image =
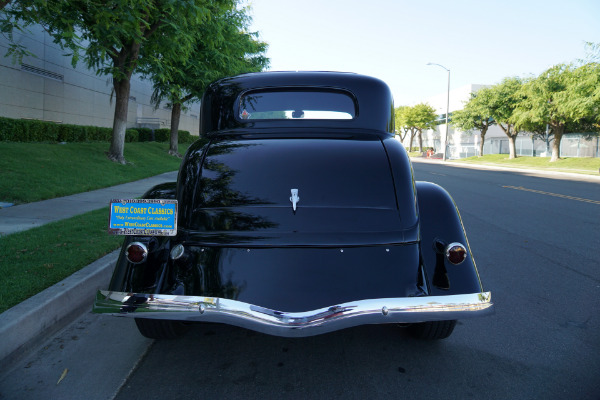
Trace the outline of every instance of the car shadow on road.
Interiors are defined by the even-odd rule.
[[[464,398],[482,396],[489,398],[510,398],[511,389],[519,395],[513,398],[533,398],[548,390],[547,373],[509,360],[469,345],[468,341],[472,336],[460,336],[468,329],[460,324],[451,338],[441,341],[426,341],[413,339],[401,328],[391,325],[363,326],[307,338],[284,338],[270,336],[239,328],[215,324],[203,324],[192,327],[185,337],[174,341],[157,341],[140,366],[120,392],[117,399],[141,399],[155,396],[174,398],[331,398]]]

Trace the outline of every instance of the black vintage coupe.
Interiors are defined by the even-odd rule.
[[[160,185],[145,193],[146,201],[176,201],[177,227],[168,237],[129,230],[108,289],[98,292],[93,311],[134,318],[142,335],[152,338],[173,338],[184,332],[189,322],[213,322],[230,324],[273,335],[295,337],[315,335],[363,324],[402,324],[417,338],[444,339],[452,333],[457,319],[493,314],[491,294],[483,290],[456,205],[447,192],[436,184],[414,181],[411,164],[403,146],[394,137],[394,107],[389,87],[378,79],[350,73],[318,72],[266,72],[229,77],[209,86],[201,104],[201,136],[206,139],[192,144],[182,162],[177,182]]]

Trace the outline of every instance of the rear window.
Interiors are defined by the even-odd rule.
[[[348,93],[340,91],[312,90],[288,90],[284,91],[256,91],[243,94],[240,99],[239,110],[239,118],[243,120],[271,120],[294,119],[353,119],[356,115],[356,104],[352,96]]]

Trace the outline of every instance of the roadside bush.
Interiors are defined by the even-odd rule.
[[[0,117],[0,140],[5,141],[21,142],[44,141],[57,141],[59,132],[59,125],[57,124],[34,120],[23,120],[6,118]]]
[[[125,138],[125,142],[129,143],[132,142],[138,142],[139,140],[139,134],[138,130],[134,129],[127,129],[126,131]]]
[[[0,141],[9,141],[15,129],[13,120],[6,118],[4,118],[0,117]]]
[[[58,137],[58,141],[63,142],[74,142],[97,141],[110,141],[112,134],[112,128],[111,128],[65,124],[63,125],[59,125],[59,129],[60,133]]]
[[[112,128],[66,124],[60,124],[52,122],[33,120],[15,119],[0,117],[0,141],[21,142],[84,142],[95,141],[110,142],[112,138]],[[153,131],[148,128],[138,128],[134,129],[126,129],[125,142],[138,142],[147,141],[168,142],[170,139],[170,129],[163,128]],[[180,130],[178,134],[178,143],[190,143],[198,138],[191,135],[188,131]]]
[[[160,142],[166,142],[170,140],[170,129],[163,128],[154,130],[154,133],[155,141]]]
[[[87,128],[91,128],[92,134],[92,138],[88,139],[90,140],[97,141],[110,141],[112,137],[112,128],[98,127],[89,127]]]
[[[33,120],[15,119],[0,117],[0,141],[23,142],[71,142],[94,141],[110,141],[112,134],[112,129],[102,127],[65,124],[59,124],[52,122]]]
[[[139,141],[141,142],[145,142],[154,141],[154,134],[151,128],[136,128],[139,134]]]
[[[57,124],[50,123],[50,124],[39,121],[34,120],[25,121],[23,136],[27,138],[27,141],[56,141],[58,137],[58,128]]]
[[[196,138],[191,135],[189,131],[181,130],[179,130],[178,133],[178,143],[192,143]]]
[[[162,129],[158,129],[154,131],[155,139],[158,142],[170,142],[170,129]],[[195,141],[198,137],[191,135],[189,131],[179,130],[178,133],[178,143],[191,143]]]

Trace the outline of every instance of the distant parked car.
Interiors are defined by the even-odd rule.
[[[439,339],[450,336],[458,319],[487,315],[493,312],[490,292],[484,292],[455,203],[446,191],[433,183],[415,182],[407,152],[394,137],[394,107],[389,87],[379,79],[348,73],[312,72],[268,72],[241,75],[221,80],[208,87],[201,105],[201,136],[208,138],[208,143],[198,141],[190,147],[182,163],[177,182],[157,186],[131,207],[116,202],[112,210],[137,209],[137,219],[126,228],[113,228],[127,236],[108,288],[97,293],[94,311],[134,318],[142,335],[152,338],[173,338],[184,332],[188,322],[221,322],[273,335],[294,337],[315,335],[364,324],[405,323],[412,334],[420,338]],[[176,225],[162,231],[154,216],[148,223],[142,219],[149,214],[163,214],[161,221],[172,217]],[[144,212],[147,204],[157,209]]]

